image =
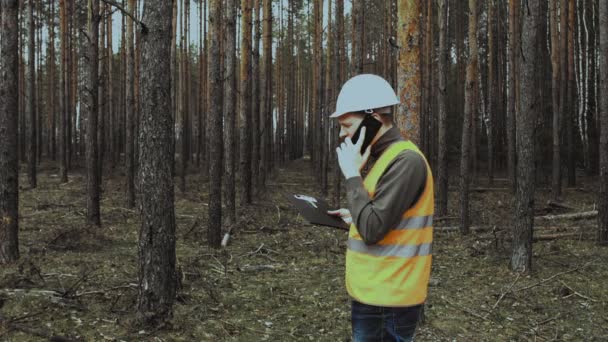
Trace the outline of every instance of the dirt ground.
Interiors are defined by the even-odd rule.
[[[187,178],[187,193],[176,192],[177,234],[177,262],[181,283],[171,326],[156,330],[142,329],[135,324],[137,267],[138,214],[125,208],[124,179],[118,175],[105,180],[102,198],[102,228],[87,228],[84,224],[84,178],[76,172],[67,184],[60,184],[55,170],[43,164],[37,190],[21,189],[20,247],[22,258],[18,263],[0,269],[0,341],[46,341],[52,336],[84,341],[350,341],[350,302],[344,287],[344,260],[346,232],[307,224],[286,201],[284,193],[295,192],[319,195],[309,171],[308,160],[297,160],[271,177],[267,192],[258,197],[254,205],[239,211],[240,221],[227,249],[213,250],[206,246],[207,196],[206,187],[194,173]],[[594,245],[596,220],[536,220],[533,269],[529,276],[509,272],[511,204],[510,191],[492,189],[472,193],[472,225],[482,228],[466,236],[436,228],[431,286],[424,321],[418,330],[417,341],[608,341],[608,249]],[[537,215],[557,214],[593,210],[595,184],[581,177],[578,188],[565,190],[563,203],[572,208],[561,208],[547,205],[549,192],[541,187],[536,197]],[[450,194],[450,216],[436,219],[435,227],[457,226],[457,191]],[[505,187],[506,182],[498,180],[493,187]],[[483,180],[472,187],[488,187]]]

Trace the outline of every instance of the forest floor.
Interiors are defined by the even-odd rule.
[[[20,262],[0,269],[0,341],[46,341],[53,335],[83,341],[350,341],[350,302],[344,286],[344,262],[346,231],[308,225],[288,203],[284,195],[293,192],[320,195],[306,160],[296,160],[269,179],[268,190],[249,207],[239,210],[239,222],[227,248],[213,251],[206,244],[206,233],[208,196],[199,176],[193,173],[187,177],[187,192],[176,190],[177,238],[177,263],[181,283],[171,325],[157,330],[139,329],[134,321],[137,292],[137,246],[139,226],[137,211],[125,209],[124,179],[119,175],[105,179],[101,205],[102,228],[85,227],[84,176],[76,172],[67,184],[61,184],[54,168],[43,164],[39,176],[39,186],[36,190],[22,189],[20,207]],[[596,219],[568,220],[536,219],[533,267],[530,275],[520,275],[509,270],[510,246],[511,194],[506,188],[473,192],[471,200],[472,225],[481,228],[464,237],[456,231],[436,229],[432,277],[424,322],[418,329],[417,341],[608,341],[608,249],[594,245]],[[570,208],[547,205],[549,190],[540,188],[536,196],[537,215],[558,214],[592,210],[596,197],[593,183],[581,176],[578,188],[565,190],[563,203]],[[434,220],[436,227],[457,226],[458,200],[457,191],[450,191],[450,216]],[[505,187],[506,181],[497,180],[494,187]],[[472,187],[488,187],[482,179]]]

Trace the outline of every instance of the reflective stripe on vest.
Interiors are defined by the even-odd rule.
[[[349,294],[357,301],[371,305],[400,307],[418,305],[426,300],[431,267],[434,202],[432,173],[428,164],[424,158],[427,169],[427,177],[424,190],[417,201],[412,207],[405,210],[400,221],[377,244],[367,245],[362,239],[355,225],[351,223],[346,256],[346,284]],[[386,169],[400,153],[406,150],[414,151],[424,157],[417,147],[411,141],[400,141],[389,146],[375,163],[365,179],[364,186],[373,201],[377,184]]]

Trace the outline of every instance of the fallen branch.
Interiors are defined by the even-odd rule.
[[[543,284],[557,277],[565,274],[574,272],[580,269],[586,268],[587,267],[597,260],[595,259],[590,261],[583,265],[578,266],[569,270],[558,273],[548,278],[539,281],[533,284],[517,289],[510,291],[513,292],[517,292],[529,289]]]
[[[519,279],[521,275],[521,273],[518,273],[516,278],[510,285],[507,290],[508,291],[503,292],[499,298],[495,303],[490,310],[491,311],[487,313],[486,316],[490,314],[492,310],[493,310],[497,307],[500,302],[505,296],[513,287],[517,282]]]
[[[597,217],[599,211],[595,210],[594,211],[590,211],[570,214],[554,215],[537,216],[535,219],[556,220],[563,219],[580,219],[593,218]]]
[[[560,280],[560,281],[564,287],[565,287],[572,292],[568,295],[563,297],[563,298],[567,298],[571,296],[575,295],[582,298],[593,302],[597,302],[597,300],[591,298],[581,294],[573,289],[569,286],[563,281]]]

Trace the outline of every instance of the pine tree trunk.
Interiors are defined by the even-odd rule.
[[[469,156],[471,145],[471,133],[475,128],[473,125],[473,116],[477,114],[478,94],[478,67],[477,34],[477,4],[476,0],[469,0],[469,29],[468,33],[469,41],[469,59],[466,72],[465,105],[461,146],[460,177],[460,229],[462,234],[468,234],[470,222],[469,215],[470,154]]]
[[[352,0],[352,13],[351,17],[352,23],[352,38],[351,63],[350,77],[363,73],[363,69],[364,49],[363,44],[364,38],[363,25],[365,5],[365,0]],[[399,6],[400,19],[402,19],[402,6],[411,6],[412,2],[416,2],[418,12],[411,14],[412,16],[408,13],[406,18],[413,18],[413,15],[418,15],[420,8],[419,0],[407,0],[401,1],[406,3]],[[418,27],[417,35],[421,34]]]
[[[420,0],[399,0],[398,13],[400,30],[398,30],[398,44],[401,48],[400,52],[398,72],[398,82],[400,91],[399,95],[401,102],[398,109],[398,114],[395,121],[403,136],[411,140],[418,145],[420,142],[420,110],[421,106],[420,99],[421,84],[420,65],[420,39],[421,35],[419,22],[420,8]]]
[[[313,39],[313,57],[314,61],[313,68],[313,95],[311,115],[313,116],[313,147],[316,158],[314,164],[315,175],[318,180],[322,180],[321,171],[323,154],[321,141],[324,139],[322,132],[322,124],[321,120],[322,110],[322,32],[322,6],[319,0],[314,0],[313,7],[314,36]],[[358,0],[359,3],[364,0]]]
[[[561,53],[559,37],[558,6],[559,0],[551,0],[551,12],[550,16],[551,24],[551,52],[552,74],[552,107],[553,112],[552,121],[552,197],[554,201],[558,202],[561,191],[560,180],[560,169],[561,165],[560,156],[560,132],[561,122],[560,113],[561,113],[559,100],[560,96],[560,53]]]
[[[438,5],[438,12],[439,16],[438,20],[439,28],[439,59],[438,64],[439,70],[439,85],[437,95],[438,116],[439,120],[438,124],[439,128],[438,140],[438,167],[437,190],[437,211],[436,213],[439,217],[447,215],[448,209],[448,163],[447,118],[447,65],[448,61],[447,34],[448,8],[449,4],[447,0],[439,0]]]
[[[251,35],[252,31],[251,22],[252,18],[251,9],[251,0],[242,0],[241,7],[243,13],[241,30],[241,43],[240,84],[240,99],[239,120],[240,132],[239,136],[240,142],[240,167],[239,167],[241,179],[240,186],[240,205],[251,204],[251,179],[252,175],[251,170],[251,95]]]
[[[598,209],[599,213],[598,218],[598,244],[603,245],[608,245],[608,95],[608,63],[608,2],[604,1],[600,1],[599,6],[599,60],[599,76],[600,80],[599,84],[600,88],[599,92],[603,95],[599,97],[600,112],[600,129],[599,156],[600,162],[599,171],[599,181],[600,185],[598,193]]]
[[[68,11],[66,3],[67,0],[59,0],[60,8],[60,22],[61,44],[61,60],[60,67],[61,79],[60,86],[61,90],[60,101],[59,134],[60,174],[60,179],[61,183],[66,183],[68,180],[68,167],[67,162],[68,158],[67,123],[67,117],[69,109],[69,72],[70,68],[68,63],[69,59],[68,43],[70,36],[68,30]]]
[[[336,0],[336,12],[335,16],[336,28],[336,41],[335,48],[336,54],[334,60],[334,68],[336,75],[335,83],[336,89],[341,88],[345,77],[345,66],[344,68],[345,52],[344,25],[344,0]],[[337,158],[336,157],[333,165],[334,171],[333,183],[334,183],[333,191],[334,197],[333,201],[334,207],[339,208],[341,200],[341,172],[337,162]],[[339,134],[340,126],[338,120],[334,120],[334,137],[332,145],[332,151],[335,151],[339,143]]]
[[[236,25],[238,4],[236,0],[228,0],[226,8],[224,24],[226,32],[225,59],[224,62],[226,75],[225,76],[225,94],[224,131],[224,171],[225,178],[224,189],[224,194],[226,210],[225,215],[225,222],[227,226],[236,223],[236,203],[235,166],[237,154],[236,153],[236,140],[235,129],[237,112],[236,110],[237,100],[236,67]]]
[[[111,13],[112,9],[108,4],[108,16],[106,20],[107,30],[107,55],[106,55],[108,66],[107,88],[108,90],[107,94],[108,118],[108,153],[110,165],[110,172],[113,172],[116,162],[116,146],[115,142],[116,116],[113,85],[113,22]]]
[[[271,0],[264,0],[263,7],[264,11],[263,24],[263,54],[261,70],[264,75],[261,79],[261,95],[260,102],[261,106],[260,113],[260,121],[261,127],[260,131],[262,135],[261,152],[261,161],[259,186],[261,191],[265,188],[266,180],[266,174],[271,171],[270,164],[272,153],[271,154],[272,134],[273,131],[272,126],[272,87],[273,83],[272,72],[272,5]]]
[[[36,49],[35,36],[34,9],[34,0],[28,0],[27,10],[28,38],[27,37],[28,45],[28,69],[26,75],[26,104],[27,116],[29,119],[27,144],[28,168],[28,179],[30,188],[36,188],[37,184],[36,167],[37,161],[37,146],[36,141],[37,137],[36,108],[35,77],[36,77],[35,68],[35,47]]]
[[[252,86],[252,108],[252,123],[251,127],[252,137],[252,153],[251,166],[252,174],[251,178],[252,182],[252,187],[255,191],[258,188],[259,172],[260,139],[261,140],[260,131],[260,105],[259,101],[260,87],[259,53],[260,39],[260,10],[261,0],[254,0],[255,17],[254,26],[254,38],[252,58],[252,74],[251,78]]]
[[[127,208],[135,208],[135,131],[135,118],[136,114],[135,110],[134,87],[135,80],[134,61],[134,46],[133,39],[134,35],[133,22],[132,18],[127,18],[126,47],[126,107],[125,115],[126,133],[126,152],[125,150],[126,166],[127,196]],[[135,0],[128,0],[128,12],[135,13]]]
[[[86,154],[87,186],[86,184],[87,201],[86,199],[87,207],[86,224],[91,225],[100,226],[100,176],[98,156],[98,135],[99,93],[97,90],[99,86],[99,78],[98,74],[99,66],[99,25],[100,21],[99,8],[99,1],[95,0],[88,0],[88,14],[87,21],[89,42],[88,40],[88,56],[87,60],[88,72],[88,80],[86,106],[88,110],[87,115]]]
[[[147,29],[141,36],[141,54],[142,58],[141,81],[142,112],[140,142],[138,187],[141,191],[140,205],[141,209],[141,224],[139,240],[139,286],[137,310],[139,320],[148,326],[155,327],[163,324],[172,318],[172,308],[176,293],[176,269],[174,190],[173,175],[175,146],[173,138],[174,122],[171,106],[170,57],[171,31],[171,15],[172,1],[162,0],[146,0],[143,14]]]
[[[488,5],[487,27],[488,37],[488,79],[487,83],[488,99],[488,107],[486,124],[488,149],[487,165],[488,171],[489,187],[493,186],[494,170],[494,115],[497,111],[497,98],[496,59],[497,50],[494,23],[496,19],[496,4],[494,0],[489,0]]]
[[[56,136],[57,138],[56,117],[56,76],[55,66],[56,68],[55,53],[55,0],[50,0],[50,12],[48,25],[49,29],[49,38],[48,51],[50,69],[49,70],[49,99],[50,103],[49,107],[50,113],[50,131],[49,135],[50,141],[51,159],[56,162],[57,155]]]
[[[208,129],[210,156],[209,161],[209,198],[215,199],[209,203],[208,235],[207,239],[210,246],[214,248],[220,247],[222,209],[221,205],[222,193],[222,175],[223,171],[222,162],[223,129],[222,118],[222,96],[223,76],[220,69],[221,57],[220,47],[221,27],[221,0],[210,0],[209,27],[210,42],[209,43],[209,66],[208,70],[209,92],[209,125]]]
[[[99,27],[98,32],[98,56],[103,56],[97,64],[99,65],[98,92],[98,113],[97,118],[98,129],[96,133],[97,135],[97,142],[98,146],[97,157],[98,180],[101,185],[101,178],[102,180],[105,144],[105,119],[107,116],[107,81],[107,67],[108,59],[105,58],[107,51],[105,48],[106,34],[106,25],[100,21],[98,25]],[[107,5],[105,5],[99,9],[104,17],[105,15]]]
[[[521,62],[520,97],[519,109],[517,113],[516,122],[518,132],[516,145],[518,158],[517,165],[517,190],[515,200],[514,226],[513,237],[513,247],[511,259],[511,270],[521,272],[530,272],[532,263],[532,240],[534,213],[535,172],[535,149],[534,128],[540,108],[541,99],[538,99],[536,87],[541,68],[537,66],[538,44],[544,41],[545,37],[539,37],[539,27],[542,17],[540,11],[540,0],[528,0],[526,9],[523,13],[522,24],[521,50],[522,54]]]
[[[18,183],[19,162],[18,157],[18,132],[19,112],[18,97],[14,95],[19,93],[18,75],[19,61],[18,37],[19,33],[18,20],[18,0],[4,0],[2,4],[2,9],[0,15],[0,61],[0,74],[2,81],[0,85],[0,133],[0,194],[0,218],[0,264],[5,264],[15,261],[19,258],[18,227],[19,188]]]
[[[332,85],[332,73],[334,69],[332,53],[334,52],[333,26],[332,23],[332,4],[330,0],[328,4],[328,17],[327,40],[325,70],[325,110],[323,114],[324,121],[323,130],[323,138],[322,142],[324,151],[323,156],[322,179],[322,192],[324,197],[327,197],[328,191],[328,179],[329,157],[329,152],[326,147],[329,136],[329,126],[330,122],[329,117],[331,113],[331,109],[335,108],[335,103]],[[332,126],[333,129],[333,122],[331,122]]]
[[[567,185],[570,187],[574,187],[576,183],[575,178],[575,155],[574,134],[574,112],[576,111],[575,102],[574,102],[576,98],[575,85],[574,50],[574,33],[576,12],[575,0],[569,0],[568,19],[568,48],[567,52],[568,56],[568,87],[567,112],[565,117],[566,123],[567,151]]]

